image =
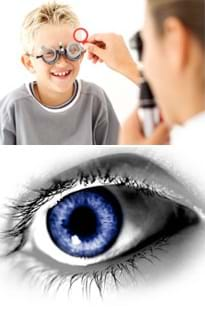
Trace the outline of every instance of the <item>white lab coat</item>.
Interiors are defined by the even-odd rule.
[[[189,120],[183,125],[180,126],[178,125],[173,128],[171,134],[171,145],[178,146],[189,146],[191,147],[195,145],[201,147],[205,146],[205,112],[202,112]]]

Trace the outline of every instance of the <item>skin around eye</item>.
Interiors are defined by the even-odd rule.
[[[67,277],[68,275],[72,276],[77,272],[82,274],[83,270],[83,268],[85,272],[89,271],[91,274],[93,270],[97,272],[98,266],[91,265],[88,267],[84,268],[84,267],[77,267],[77,268],[63,264],[58,262],[54,262],[54,260],[50,257],[43,256],[41,251],[36,248],[36,247],[32,250],[30,246],[30,249],[23,252],[24,257],[26,256],[32,258],[33,262],[37,261],[37,263],[45,266],[45,268],[54,269],[60,269],[60,271],[61,275],[66,273]],[[84,179],[85,181],[87,178],[87,183],[89,184],[88,177],[90,174],[90,178],[92,178],[94,183],[93,173],[92,175],[90,172],[90,167],[92,167],[92,170],[95,170],[95,165],[99,171],[99,168],[106,165],[106,159],[109,160],[104,158],[100,161],[96,162],[96,159],[95,161],[91,163],[91,162],[86,166],[80,167],[80,172],[84,171],[85,176]],[[123,156],[118,156],[118,160],[117,161],[115,156],[114,162],[117,162],[121,166],[126,167],[127,171],[128,163],[133,162],[133,158],[132,156],[127,158],[126,156],[122,157]],[[128,187],[125,187],[123,195],[128,197],[129,196],[130,204],[130,206],[133,201],[134,192],[129,193],[130,197],[128,194],[129,185]],[[111,172],[111,176],[107,177],[108,181],[108,178],[113,179],[113,172],[112,170],[112,174],[110,169],[108,174],[108,169],[103,168],[105,169],[103,170],[102,168],[101,173],[104,176],[110,174]],[[149,229],[149,234],[146,233],[143,240],[141,244],[141,247],[145,245],[143,242],[146,242],[146,238],[151,236],[151,232],[152,234],[153,232],[152,228],[150,231]],[[109,263],[105,260],[99,266],[102,270],[102,268],[107,269],[106,268],[105,264],[109,265]],[[114,261],[115,254],[111,253],[113,254],[108,259],[113,258],[112,263],[113,266],[115,263],[115,259]],[[67,172],[67,178],[69,173],[72,177],[76,172],[69,170],[68,174]],[[153,192],[151,193],[149,197],[149,202],[154,198],[157,196],[153,196]],[[126,180],[125,182],[127,182],[127,180],[125,176],[125,170],[120,170],[121,177],[124,172],[124,176]],[[136,220],[136,216],[135,218],[130,210],[130,212],[132,214],[133,220],[133,225]],[[119,173],[119,169],[117,169],[117,165],[114,165],[114,171],[118,171]],[[167,202],[167,198],[166,198],[160,202],[164,203],[163,204]],[[193,219],[192,215],[189,213],[190,217],[187,214],[187,218],[191,218]],[[143,216],[141,215],[138,222],[142,221]],[[139,173],[138,172],[139,178],[140,178],[143,173],[141,170],[141,174]],[[194,220],[189,222],[187,221],[187,225],[194,222]],[[129,249],[133,249],[130,246],[130,248],[125,248],[129,251],[129,255],[130,253]],[[160,210],[165,209],[165,208],[166,207],[162,206]],[[157,233],[161,227],[159,224]],[[166,226],[167,220],[165,220],[164,225],[165,223],[165,228]],[[167,204],[167,208],[170,207],[170,204]],[[153,212],[151,212],[151,217],[153,216]],[[138,212],[139,215],[143,208],[141,208],[139,214]],[[154,166],[155,170],[158,167]],[[143,170],[143,166],[141,166],[142,171]],[[133,174],[133,168],[131,168],[132,172]],[[168,218],[170,213],[168,211]],[[156,215],[155,220],[157,220],[157,216]],[[153,224],[153,228],[154,230],[154,226],[157,227]],[[46,190],[46,191],[48,195],[48,190]],[[146,196],[143,196],[144,200]],[[156,204],[158,204],[159,200],[158,200]],[[150,239],[151,242],[154,239]],[[140,250],[140,247],[138,247],[138,250]],[[79,171],[79,168],[77,173],[77,175]],[[151,208],[151,206],[149,210],[150,212]],[[147,221],[150,223],[150,220]],[[118,195],[119,197],[119,193],[118,191]],[[28,209],[29,205],[27,205]],[[41,233],[41,237],[42,239],[42,235]],[[174,206],[178,207],[177,205]],[[128,235],[132,235],[132,232],[131,234]],[[139,168],[138,171],[140,171]],[[150,226],[150,224],[147,225]],[[123,254],[123,252],[120,253]],[[120,258],[119,255],[118,258]],[[116,173],[115,176],[116,178]],[[123,188],[122,186],[121,189]],[[138,197],[139,199],[139,194]],[[175,223],[177,222],[176,220]],[[141,198],[142,199],[142,195]]]

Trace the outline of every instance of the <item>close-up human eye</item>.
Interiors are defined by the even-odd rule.
[[[176,236],[196,228],[201,222],[200,214],[191,202],[185,188],[172,176],[151,160],[137,155],[127,153],[103,156],[75,166],[64,171],[39,186],[35,184],[34,188],[8,205],[5,228],[1,233],[1,242],[4,246],[4,259],[9,259],[12,271],[18,269],[18,273],[26,280],[30,281],[33,287],[40,286],[44,292],[56,291],[71,294],[79,284],[84,295],[89,296],[96,290],[102,298],[110,291],[120,287],[124,288],[134,283],[138,284],[144,263],[153,268],[168,256]],[[179,242],[178,247],[183,245]]]

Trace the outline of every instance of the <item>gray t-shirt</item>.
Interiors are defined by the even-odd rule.
[[[101,145],[108,145],[117,144],[117,140],[119,127],[119,122],[111,104],[104,90],[95,84],[82,81],[75,81],[75,89],[73,97],[69,101],[57,108],[53,108],[43,105],[36,99],[32,90],[34,84],[24,85],[10,93],[0,101],[0,144],[9,145]]]

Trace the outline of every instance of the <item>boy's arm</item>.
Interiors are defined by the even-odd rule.
[[[13,121],[9,115],[0,109],[0,145],[16,145],[16,138],[15,129]]]
[[[95,142],[96,145],[116,145],[118,142],[118,138],[120,126],[119,121],[114,110],[110,101],[105,93],[104,94],[104,99],[102,103],[101,117],[98,121],[94,130],[94,134]]]

